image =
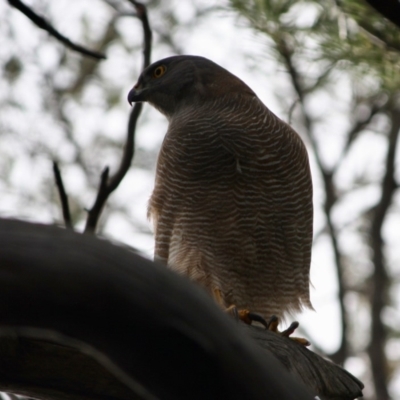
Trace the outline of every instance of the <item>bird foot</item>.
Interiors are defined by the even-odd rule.
[[[271,317],[269,321],[267,321],[260,315],[256,313],[251,312],[246,309],[238,309],[236,305],[231,305],[228,307],[226,307],[223,298],[221,290],[218,288],[214,288],[212,292],[213,297],[218,304],[229,314],[233,316],[236,320],[241,321],[251,326],[252,322],[257,322],[264,326],[267,329],[277,332],[278,318],[275,316]],[[274,326],[276,320],[276,326],[271,329],[270,326]],[[297,325],[293,330],[296,329]],[[287,336],[291,335],[289,333]]]
[[[268,321],[268,325],[267,329],[271,331],[281,335],[282,336],[287,337],[304,346],[309,346],[310,342],[306,339],[305,338],[293,337],[291,335],[298,327],[299,326],[299,322],[295,321],[291,323],[291,324],[288,328],[283,331],[279,331],[278,328],[279,322],[278,318],[274,315],[273,314]]]
[[[264,326],[268,329],[268,322],[261,316],[259,314],[253,313],[246,309],[239,309],[234,305],[229,306],[225,311],[230,314],[234,316],[237,320],[240,320],[249,325],[251,325],[253,321],[254,322],[258,322]]]
[[[218,288],[214,288],[212,292],[213,297],[216,302],[229,314],[235,317],[236,320],[240,320],[251,326],[252,322],[258,322],[268,328],[268,324],[266,320],[261,316],[259,314],[253,313],[246,309],[238,309],[234,304],[226,308],[223,298],[221,290]]]

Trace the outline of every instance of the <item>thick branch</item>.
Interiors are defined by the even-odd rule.
[[[182,277],[133,253],[87,235],[81,235],[65,230],[10,221],[1,221],[0,236],[2,243],[0,258],[0,326],[11,326],[17,334],[47,337],[47,332],[58,332],[50,338],[69,344],[68,338],[74,338],[73,345],[88,352],[130,387],[132,391],[146,398],[174,399],[179,398],[232,398],[261,399],[267,398],[310,399],[302,389],[267,352],[261,355],[257,346],[238,330],[236,324],[218,308],[205,292]]]
[[[118,170],[110,177],[105,182],[101,181],[95,202],[91,209],[88,212],[88,216],[85,229],[86,233],[90,232],[94,233],[103,208],[109,196],[119,185],[128,171],[130,167],[134,154],[134,145],[136,124],[142,109],[142,103],[135,103],[129,117],[126,140],[122,157]],[[152,35],[147,15],[146,7],[142,4],[135,1],[130,1],[135,6],[138,17],[142,23],[144,39],[143,43],[143,52],[144,56],[143,61],[143,68],[146,68],[150,64],[151,46]]]
[[[294,342],[266,330],[237,323],[220,310],[205,292],[184,278],[127,250],[87,235],[83,236],[63,229],[0,219],[0,333],[49,338],[48,332],[58,332],[51,339],[86,352],[133,391],[137,398],[151,398],[150,394],[165,399],[187,398],[274,399],[311,399],[270,353],[274,354],[289,371],[323,399],[354,399],[361,394],[362,384],[345,371]],[[0,341],[0,388],[18,393],[31,393],[37,396],[58,399],[75,388],[70,397],[79,399],[124,398],[127,389],[109,382],[109,387],[104,387],[107,377],[92,366],[94,362],[72,354],[72,350],[49,343],[6,338]],[[265,351],[249,338],[247,330]],[[74,357],[80,368],[74,370]],[[68,385],[68,373],[72,376]]]
[[[137,395],[127,386],[122,383],[93,358],[88,356],[75,348],[46,340],[41,340],[14,335],[6,336],[0,336],[0,391],[48,400],[65,400],[69,399],[80,400],[112,398],[122,400],[139,400],[143,398]]]
[[[74,43],[69,39],[60,33],[44,18],[40,16],[36,13],[28,6],[19,0],[8,0],[8,3],[12,6],[17,9],[29,18],[35,25],[44,30],[54,37],[69,48],[84,55],[92,57],[98,59],[106,59],[105,55],[85,48],[79,45]]]

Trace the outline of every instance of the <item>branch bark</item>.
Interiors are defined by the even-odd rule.
[[[105,59],[106,55],[84,48],[84,47],[73,42],[69,39],[56,30],[46,19],[39,15],[35,12],[28,6],[19,0],[8,0],[8,3],[13,7],[17,9],[27,17],[37,26],[42,29],[46,31],[52,36],[69,48],[84,55],[97,59]]]
[[[135,134],[136,124],[142,109],[142,103],[135,103],[130,115],[128,123],[126,140],[122,157],[118,170],[110,177],[104,173],[102,174],[99,189],[94,203],[91,209],[89,210],[85,228],[85,233],[94,233],[103,208],[109,196],[120,184],[130,167],[134,154]],[[147,67],[150,63],[151,51],[152,32],[149,24],[146,7],[137,1],[129,0],[135,6],[137,15],[142,24],[144,38],[143,43],[143,69]]]
[[[53,161],[53,170],[54,176],[60,199],[63,216],[64,221],[66,228],[73,229],[68,199],[68,196],[65,189],[62,177],[61,172],[56,161]]]
[[[151,398],[174,399],[184,398],[277,399],[308,399],[312,398],[293,376],[300,380],[322,399],[353,399],[361,395],[362,384],[344,370],[289,339],[257,327],[250,327],[237,323],[219,309],[205,292],[184,278],[125,249],[88,235],[80,235],[69,230],[17,221],[0,220],[0,334],[0,388],[12,392],[56,399]],[[95,367],[93,359],[101,364],[103,369]]]

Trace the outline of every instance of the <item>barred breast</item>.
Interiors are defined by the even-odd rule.
[[[309,297],[309,273],[312,238],[312,186],[307,153],[303,143],[295,131],[266,108],[256,96],[233,94],[219,97],[199,107],[188,107],[173,115],[158,158],[155,187],[149,203],[149,214],[153,221],[156,239],[155,256],[180,273],[185,274],[211,291],[216,288],[220,289],[227,306],[234,304],[240,308],[246,308],[267,317],[273,314],[282,317],[284,313],[299,310],[304,306],[312,308]]]

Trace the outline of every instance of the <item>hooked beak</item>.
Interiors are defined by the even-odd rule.
[[[139,82],[129,91],[127,99],[130,105],[135,102],[139,102],[144,101],[143,96],[144,89],[139,86],[141,86]]]

